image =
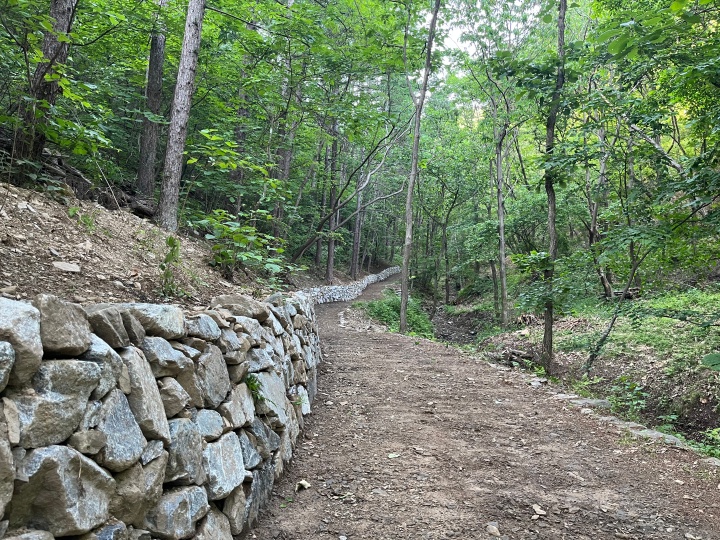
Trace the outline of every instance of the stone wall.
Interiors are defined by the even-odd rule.
[[[377,274],[368,275],[363,279],[348,285],[326,286],[307,289],[303,291],[306,294],[316,303],[322,304],[323,303],[343,301],[349,301],[359,297],[368,285],[374,283],[387,279],[391,276],[400,273],[401,268],[396,266],[388,268]]]
[[[0,539],[45,540],[62,537],[105,540],[171,539],[228,540],[243,534],[254,522],[290,459],[317,390],[317,366],[322,361],[313,303],[355,298],[369,284],[397,272],[392,269],[345,287],[325,287],[291,295],[276,294],[261,302],[237,294],[215,297],[207,310],[185,313],[177,306],[150,304],[99,304],[80,307],[49,295],[38,295],[30,304],[0,297]]]

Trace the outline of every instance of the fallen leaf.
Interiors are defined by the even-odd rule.
[[[297,492],[301,490],[302,489],[308,489],[312,486],[311,485],[310,483],[303,479],[303,480],[298,481],[295,488],[295,492]]]

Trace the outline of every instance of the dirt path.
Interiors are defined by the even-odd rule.
[[[364,539],[383,540],[460,538],[557,539],[720,539],[720,490],[718,470],[701,463],[697,455],[665,446],[630,440],[625,434],[552,397],[559,389],[530,387],[525,375],[499,369],[440,344],[382,332],[354,322],[345,303],[317,307],[326,360],[320,369],[319,394],[289,474],[277,485],[271,506],[249,538],[290,540],[323,539],[349,540]],[[363,299],[379,295],[386,283],[369,286]],[[312,488],[294,493],[299,480],[307,480]]]

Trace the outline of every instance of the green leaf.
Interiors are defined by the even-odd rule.
[[[714,371],[720,371],[720,353],[712,353],[705,356],[702,360],[702,364]]]
[[[542,18],[543,22],[548,23],[552,22],[553,20],[553,15],[548,13],[549,14],[545,14]]]
[[[627,36],[623,36],[608,44],[608,52],[611,54],[616,55],[622,52],[626,47],[628,40]]]

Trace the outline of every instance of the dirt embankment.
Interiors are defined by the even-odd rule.
[[[555,397],[550,387],[532,388],[526,375],[487,363],[439,343],[387,333],[353,313],[347,304],[333,304],[317,308],[326,359],[320,370],[319,395],[289,476],[277,486],[272,506],[251,537],[264,540],[501,538],[514,539],[718,539],[720,492],[718,469],[702,461],[696,454],[661,445],[632,440],[623,431],[588,416]],[[362,299],[378,296],[384,284],[371,285]],[[310,489],[294,491],[301,479],[311,483]]]

